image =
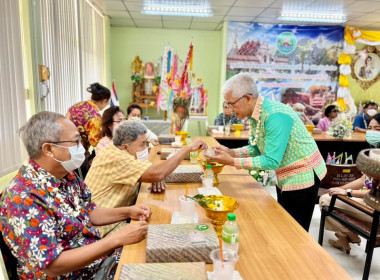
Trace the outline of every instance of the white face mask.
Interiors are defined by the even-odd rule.
[[[132,116],[128,118],[130,119],[129,120],[133,121],[137,121],[137,122],[141,121],[141,118],[136,116]]]
[[[368,115],[372,117],[377,114],[377,110],[373,109],[368,109],[367,112]]]
[[[148,147],[142,151],[136,152],[130,145],[129,147],[134,151],[135,151],[137,160],[142,160],[140,161],[147,160],[149,159],[149,152]]]
[[[83,163],[85,159],[85,150],[81,143],[80,142],[79,146],[66,147],[54,144],[53,145],[63,148],[69,149],[70,155],[71,155],[71,159],[67,161],[61,161],[57,159],[53,158],[53,159],[62,164],[61,165],[69,172],[70,172],[80,167]]]

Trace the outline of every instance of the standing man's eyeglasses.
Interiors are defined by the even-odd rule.
[[[238,99],[231,103],[226,103],[226,104],[229,108],[233,109],[235,104],[240,100],[246,96],[247,95],[252,95],[248,93],[244,95],[239,98]]]
[[[81,143],[81,139],[80,138],[77,140],[68,140],[62,141],[48,142],[53,144],[66,143],[76,143],[76,147],[77,145],[78,149]]]

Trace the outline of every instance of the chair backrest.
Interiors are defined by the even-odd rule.
[[[326,165],[327,169],[327,173],[326,175],[322,180],[320,184],[320,188],[327,189],[334,187],[339,187],[355,180],[361,177],[362,175],[361,171],[356,167],[356,163],[351,165]]]
[[[18,279],[17,272],[17,260],[13,255],[7,245],[6,245],[1,232],[0,233],[0,246],[2,258],[5,265],[5,268],[7,273],[10,280],[16,280]]]

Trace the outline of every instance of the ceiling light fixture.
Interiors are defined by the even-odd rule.
[[[141,12],[142,14],[153,15],[163,15],[182,16],[205,17],[213,17],[213,12],[210,5],[207,1],[194,0],[186,1],[162,0],[150,0],[144,2],[143,8]]]
[[[326,12],[321,12],[299,11],[301,10],[293,11],[289,11],[291,10],[286,11],[282,10],[280,16],[276,19],[283,21],[296,22],[300,22],[323,23],[333,23],[338,24],[343,23],[347,21],[347,19],[346,15],[340,13]]]

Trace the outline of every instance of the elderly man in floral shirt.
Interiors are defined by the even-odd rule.
[[[150,208],[144,205],[111,209],[98,207],[92,202],[91,193],[83,181],[72,171],[80,166],[84,159],[84,149],[81,144],[79,133],[73,123],[60,114],[49,112],[42,112],[33,116],[21,130],[21,136],[30,157],[29,162],[23,166],[15,177],[1,195],[0,204],[0,229],[6,243],[18,261],[18,274],[20,279],[50,279],[55,277],[59,279],[90,279],[97,271],[104,260],[113,253],[115,249],[124,245],[139,242],[147,235],[147,221],[151,214]],[[123,221],[128,218],[141,220],[128,226],[111,236],[101,239],[97,230],[93,225],[104,225]]]

